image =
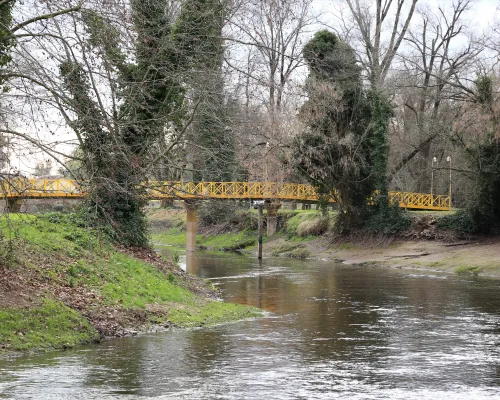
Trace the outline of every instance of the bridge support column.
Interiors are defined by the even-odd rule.
[[[268,201],[266,199],[267,219],[267,236],[270,237],[276,232],[277,228],[277,214],[278,210],[281,206],[281,203]]]
[[[18,198],[7,198],[6,201],[6,209],[5,207],[6,212],[11,213],[19,213],[22,205],[22,200]]]
[[[196,225],[197,221],[196,214],[196,205],[194,202],[184,201],[185,206],[187,214],[186,229],[186,253],[195,252],[196,250]]]

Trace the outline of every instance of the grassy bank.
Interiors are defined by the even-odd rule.
[[[258,315],[258,310],[248,307],[219,302],[207,283],[188,275],[149,251],[117,249],[95,233],[81,226],[79,221],[71,215],[51,214],[41,216],[11,215],[0,218],[0,348],[4,351],[71,347],[78,344],[98,341],[104,336],[120,336],[133,332],[147,330],[152,328],[173,326],[186,327],[215,324]]]

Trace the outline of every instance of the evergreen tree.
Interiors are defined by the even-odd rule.
[[[370,213],[382,210],[386,214],[389,206],[387,194],[388,188],[388,176],[387,172],[388,154],[387,126],[392,113],[390,104],[381,93],[374,89],[366,91],[362,84],[360,72],[353,49],[331,32],[324,30],[315,34],[314,38],[304,47],[304,57],[309,68],[309,76],[306,85],[308,100],[301,109],[300,116],[307,128],[296,140],[294,158],[299,171],[314,185],[325,199],[333,195],[338,203],[340,212],[337,222],[337,227],[340,232],[348,232],[352,227],[360,226],[369,215],[368,205],[370,197],[375,193],[375,206]]]
[[[367,139],[370,119],[369,107],[361,82],[360,69],[356,64],[355,54],[352,48],[332,33],[325,30],[316,33],[314,37],[304,48],[304,56],[310,72],[306,86],[308,100],[301,109],[300,116],[308,129],[297,138],[293,157],[299,170],[317,188],[320,194],[326,198],[333,195],[338,203],[340,212],[337,224],[339,231],[344,232],[361,224],[366,206],[366,201],[373,189],[373,182],[368,162],[369,143]]]

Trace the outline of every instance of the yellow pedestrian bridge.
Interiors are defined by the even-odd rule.
[[[145,192],[150,199],[230,199],[271,200],[313,202],[318,201],[318,196],[314,187],[307,184],[263,182],[162,182],[150,181],[144,184]],[[77,199],[86,197],[86,183],[68,179],[31,179],[17,178],[6,181],[0,181],[0,198],[11,200],[45,198],[53,199],[66,198],[72,198]],[[394,192],[389,192],[391,202],[407,209],[440,210],[450,210],[452,205],[450,196],[405,192]],[[332,195],[331,202],[336,201]]]

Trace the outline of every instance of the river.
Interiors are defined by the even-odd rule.
[[[106,341],[96,346],[0,361],[0,398],[67,399],[156,398],[205,399],[444,399],[500,399],[500,281],[442,275],[431,272],[396,270],[366,266],[349,266],[318,261],[299,261],[275,258],[264,259],[260,266],[255,258],[230,254],[200,253],[188,268],[192,272],[209,279],[221,289],[225,300],[252,305],[266,310],[266,315],[262,318],[201,329],[174,331]]]

